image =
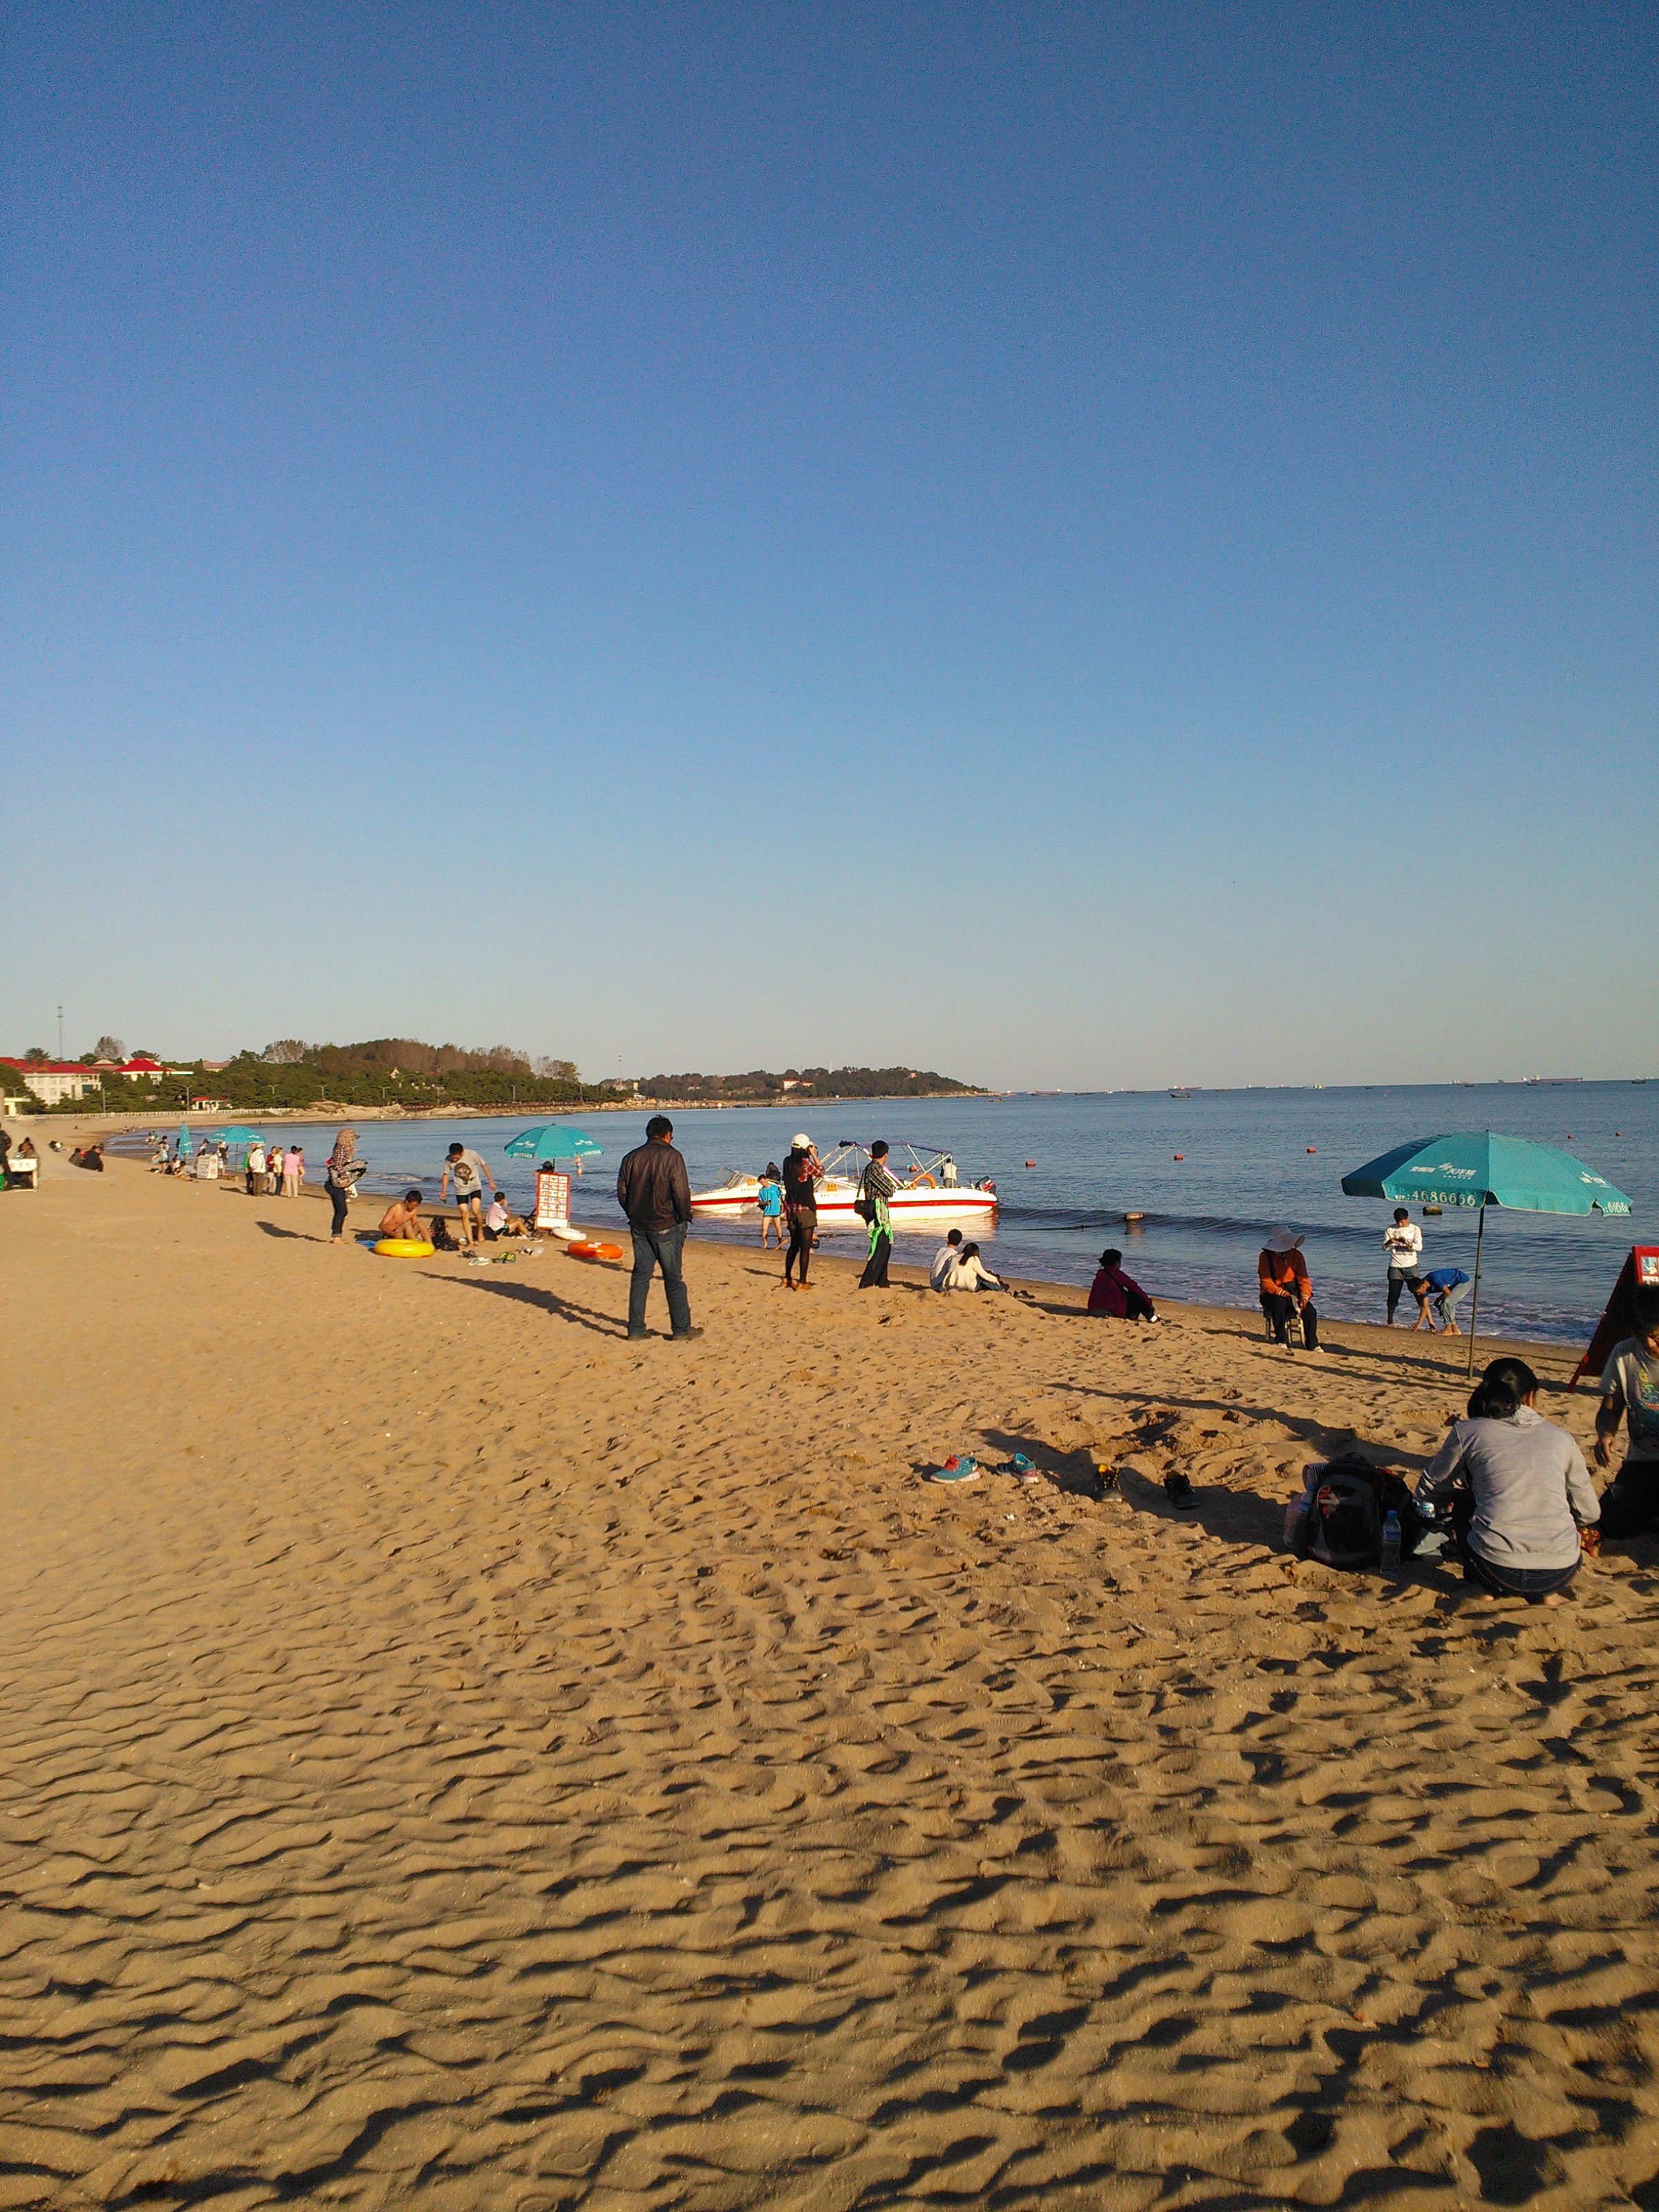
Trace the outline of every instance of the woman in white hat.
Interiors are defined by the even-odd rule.
[[[785,1287],[793,1287],[794,1269],[799,1262],[799,1288],[807,1290],[810,1255],[817,1224],[816,1186],[824,1172],[810,1137],[804,1133],[795,1136],[781,1170],[785,1208],[790,1231],[783,1281]]]
[[[1300,1249],[1304,1238],[1283,1226],[1273,1230],[1259,1255],[1258,1270],[1261,1305],[1272,1327],[1275,1341],[1291,1349],[1287,1324],[1293,1312],[1300,1312],[1304,1343],[1309,1350],[1318,1350],[1316,1309],[1313,1304],[1309,1271]]]

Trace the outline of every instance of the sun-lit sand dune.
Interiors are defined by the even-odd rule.
[[[846,1261],[822,1261],[807,1297],[780,1291],[774,1258],[693,1242],[688,1266],[699,1341],[623,1341],[626,1277],[550,1250],[508,1267],[386,1261],[326,1244],[325,1208],[52,1163],[40,1194],[0,1200],[8,1416],[3,1466],[0,2205],[576,2207],[1199,2206],[1659,2203],[1653,1881],[1659,1605],[1650,1551],[1606,1557],[1560,1613],[1473,1604],[1437,1565],[1387,1584],[1292,1564],[1275,1551],[1284,1500],[1308,1457],[1353,1437],[1418,1469],[1463,1395],[1460,1347],[1338,1324],[1318,1359],[1273,1351],[1250,1314],[1187,1310],[1153,1332],[1085,1319],[1071,1291],[1014,1301],[857,1293]],[[954,1449],[1035,1459],[1043,1481],[930,1489],[917,1471]],[[1543,1404],[1587,1439],[1591,1398]],[[1122,1470],[1117,1495],[1086,1495],[1097,1455]],[[1160,1486],[1179,1467],[1199,1491],[1182,1515]]]

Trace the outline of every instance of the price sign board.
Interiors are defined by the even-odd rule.
[[[568,1227],[571,1182],[568,1174],[551,1169],[539,1169],[537,1173],[534,1227],[538,1230],[554,1230]]]

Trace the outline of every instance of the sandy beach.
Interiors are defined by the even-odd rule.
[[[1070,1290],[1015,1300],[856,1292],[849,1261],[822,1260],[808,1297],[781,1292],[775,1255],[692,1241],[686,1266],[700,1340],[625,1342],[626,1275],[548,1248],[510,1267],[385,1261],[326,1243],[326,1207],[51,1158],[39,1194],[0,1199],[7,1324],[1,1955],[0,2206],[651,2208],[946,2206],[1659,2205],[1659,1940],[1653,1928],[1659,1547],[1608,1552],[1560,1612],[1475,1603],[1437,1563],[1388,1579],[1337,1576],[1278,1551],[1284,1503],[1308,1459],[1355,1439],[1414,1475],[1465,1397],[1462,1343],[1337,1322],[1317,1358],[1276,1351],[1253,1314],[1178,1307],[1152,1331],[1087,1318]],[[952,1449],[1033,1458],[1044,1479],[942,1491],[918,1474]],[[1540,1400],[1587,1446],[1595,1400]],[[1577,1356],[1552,1346],[1528,1352],[1552,1385]],[[1183,1514],[1161,1487],[1180,1468],[1199,1493]],[[1089,1496],[1097,1458],[1121,1470],[1116,1494]]]

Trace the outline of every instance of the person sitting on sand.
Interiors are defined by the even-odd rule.
[[[1534,1413],[1537,1376],[1522,1359],[1503,1357],[1491,1363],[1468,1401],[1468,1419],[1455,1422],[1416,1490],[1419,1504],[1453,1496],[1452,1526],[1460,1544],[1465,1576],[1490,1601],[1510,1594],[1554,1606],[1578,1571],[1583,1551],[1579,1530],[1600,1519],[1600,1504],[1578,1447],[1567,1433]]]
[[[1659,1289],[1638,1289],[1631,1301],[1632,1334],[1614,1346],[1601,1379],[1601,1403],[1596,1415],[1595,1459],[1602,1468],[1610,1465],[1613,1443],[1623,1419],[1628,1428],[1627,1453],[1620,1472],[1601,1497],[1603,1535],[1621,1539],[1642,1532],[1659,1516]]]
[[[945,1243],[937,1249],[930,1267],[930,1285],[934,1291],[943,1291],[947,1286],[947,1279],[954,1268],[960,1255],[963,1241],[963,1233],[960,1229],[952,1228],[948,1233]]]
[[[97,1172],[104,1172],[104,1165],[101,1144],[96,1143],[84,1148],[76,1147],[70,1155],[70,1164]]]
[[[32,1139],[26,1134],[9,1154],[7,1166],[6,1181],[8,1187],[33,1189],[37,1188],[40,1160]]]
[[[401,1200],[393,1201],[386,1209],[379,1224],[378,1236],[382,1238],[412,1241],[427,1241],[421,1220],[422,1193],[418,1188],[410,1188]]]
[[[1158,1319],[1151,1299],[1139,1285],[1122,1270],[1122,1252],[1115,1248],[1107,1248],[1100,1256],[1099,1267],[1091,1287],[1086,1310],[1114,1317],[1154,1322]]]
[[[528,1227],[522,1218],[512,1212],[502,1193],[498,1188],[485,1211],[483,1219],[484,1234],[489,1241],[495,1241],[504,1237],[522,1237],[529,1234]]]
[[[1008,1287],[983,1266],[977,1243],[963,1243],[940,1288],[947,1291],[973,1291],[983,1289],[1003,1291]]]
[[[1317,1351],[1317,1310],[1313,1304],[1310,1275],[1300,1249],[1304,1237],[1282,1226],[1273,1231],[1258,1257],[1259,1300],[1270,1324],[1275,1342],[1290,1349],[1288,1325],[1292,1314],[1300,1312],[1305,1347]]]

